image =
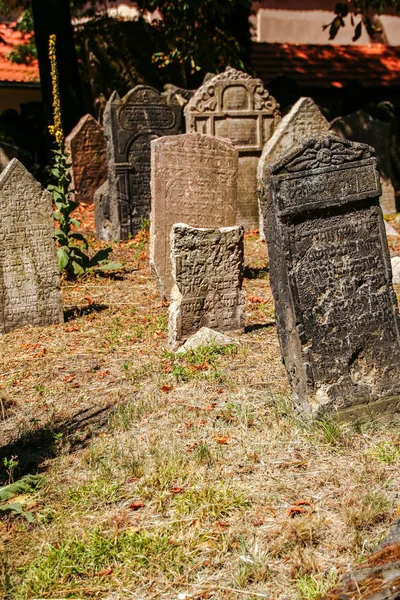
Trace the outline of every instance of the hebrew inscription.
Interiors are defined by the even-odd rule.
[[[229,140],[218,139],[211,136],[194,133],[161,138],[152,142],[151,172],[152,176],[152,198],[150,244],[150,258],[152,271],[156,279],[161,296],[168,299],[170,294],[173,282],[171,274],[170,249],[170,231],[175,222],[185,222],[194,227],[222,227],[235,225],[237,204],[237,188],[238,158],[237,151]]]
[[[275,303],[278,329],[282,353],[297,404],[309,414],[316,415],[329,411],[338,411],[346,418],[355,418],[381,410],[396,410],[400,404],[400,327],[396,297],[391,282],[391,269],[382,212],[379,206],[380,185],[374,150],[368,146],[322,134],[308,138],[284,155],[275,163],[264,168],[262,206],[270,259],[270,274]]]
[[[195,333],[203,326],[220,331],[230,331],[242,329],[244,325],[244,295],[242,291],[243,269],[243,227],[235,227],[215,229],[198,229],[179,223],[173,226],[171,233],[171,250],[172,270],[175,284],[172,290],[169,314],[169,342],[172,349],[184,343],[189,336]]]
[[[237,223],[249,228],[258,227],[258,207],[256,186],[258,161],[265,143],[271,136],[280,118],[277,102],[264,87],[260,79],[256,79],[245,73],[229,67],[225,72],[215,76],[202,85],[189,101],[185,108],[186,130],[230,139],[239,151],[239,166]]]
[[[17,159],[13,159],[0,176],[0,332],[5,333],[11,330],[25,325],[44,326],[63,322],[63,311],[54,238],[54,223],[51,195],[33,177]]]
[[[109,238],[119,240],[127,239],[137,233],[142,225],[144,219],[149,219],[151,202],[150,181],[150,144],[152,140],[162,136],[178,134],[181,118],[181,108],[177,105],[167,105],[164,99],[158,91],[148,86],[139,85],[121,99],[115,91],[107,103],[104,116],[104,125],[107,147],[109,193],[109,214],[104,214],[104,220],[111,223],[111,227],[98,225],[97,229],[98,233],[106,232]],[[100,208],[98,213],[101,220]]]

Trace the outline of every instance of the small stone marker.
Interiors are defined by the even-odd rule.
[[[107,104],[104,115],[104,127],[107,144],[109,195],[112,239],[123,240],[136,235],[143,223],[143,219],[149,219],[151,199],[150,186],[150,141],[161,136],[177,134],[179,130],[181,117],[181,108],[177,105],[167,105],[165,100],[157,90],[148,86],[139,85],[132,90],[122,99],[114,91]]]
[[[393,284],[399,285],[400,283],[400,256],[396,256],[391,258],[392,278]]]
[[[69,158],[72,163],[72,187],[75,191],[75,197],[76,201],[88,204],[92,204],[96,190],[107,178],[106,142],[104,136],[104,131],[100,124],[89,114],[81,118],[79,122],[65,139],[65,150],[69,154]]]
[[[97,239],[108,241],[113,241],[111,218],[110,215],[110,209],[109,186],[108,180],[106,180],[96,191],[94,195],[94,207],[95,229]]]
[[[174,223],[185,222],[194,227],[222,227],[235,225],[237,204],[237,182],[238,160],[237,151],[229,140],[218,139],[212,136],[197,134],[185,134],[161,138],[152,142],[151,173],[152,203],[150,241],[150,264],[162,297],[168,299],[173,285],[170,256],[170,232]]]
[[[295,403],[311,416],[338,410],[343,418],[352,418],[379,411],[400,409],[400,327],[396,297],[391,282],[390,261],[382,213],[379,204],[380,184],[373,149],[367,145],[355,143],[326,134],[320,134],[306,139],[264,170],[262,207],[269,251],[271,284],[276,307],[276,317],[282,354],[292,387]]]
[[[17,159],[12,159],[0,176],[0,333],[5,333],[23,325],[44,326],[63,322],[63,310],[54,237],[54,223],[51,194],[41,186]]]
[[[239,152],[238,203],[237,224],[242,224],[247,228],[258,228],[259,218],[256,184],[257,180],[257,165],[264,145],[271,136],[280,118],[276,100],[265,89],[261,80],[229,67],[226,71],[213,77],[199,88],[185,107],[186,131],[206,134],[230,139]]]
[[[216,229],[198,229],[179,223],[173,226],[171,233],[171,257],[175,284],[171,293],[171,302],[169,310],[169,344],[172,349],[184,343],[193,334],[204,326],[224,333],[244,328],[244,294],[242,290],[243,268],[243,243],[244,231],[242,226]]]
[[[333,120],[330,127],[333,133],[338,136],[352,141],[364,143],[371,146],[375,149],[378,161],[378,168],[380,173],[382,193],[380,200],[380,204],[382,209],[385,214],[392,214],[396,212],[396,202],[394,186],[393,187],[394,174],[392,164],[392,153],[391,148],[392,126],[391,124],[374,118],[363,110],[360,110],[344,117],[339,117]]]
[[[329,123],[311,98],[307,97],[301,97],[294,105],[289,112],[280,122],[272,136],[265,145],[260,159],[258,165],[258,180],[260,180],[264,171],[265,166],[277,160],[280,155],[288,150],[295,144],[307,137],[316,133],[325,132],[329,131]],[[260,237],[265,240],[262,215],[260,209]]]

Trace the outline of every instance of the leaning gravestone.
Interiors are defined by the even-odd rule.
[[[54,223],[51,194],[40,185],[17,159],[12,159],[0,176],[0,332],[5,333],[23,325],[44,326],[63,322],[63,309],[60,288],[60,283],[54,239]]]
[[[169,310],[169,344],[172,349],[184,343],[193,334],[204,326],[221,332],[242,329],[244,325],[244,295],[242,291],[243,269],[243,227],[235,227],[215,229],[202,229],[190,227],[181,223],[174,225],[171,231],[171,248],[172,270],[175,283],[171,293],[171,302]]]
[[[289,112],[280,122],[272,136],[265,145],[260,159],[258,165],[258,180],[260,180],[264,171],[266,165],[270,164],[276,160],[281,154],[287,151],[295,144],[299,142],[306,137],[317,133],[329,131],[329,123],[311,98],[307,97],[301,97],[294,105]],[[260,237],[265,239],[262,215],[260,209]]]
[[[110,214],[109,184],[107,179],[94,193],[94,214],[96,238],[106,241],[111,241],[113,240],[111,219]]]
[[[394,174],[392,166],[391,149],[392,124],[374,118],[362,110],[360,110],[344,117],[339,117],[333,120],[330,127],[334,134],[352,141],[364,143],[371,146],[375,149],[378,161],[378,168],[380,173],[381,179],[382,194],[380,200],[380,204],[382,209],[385,214],[392,214],[396,212],[396,202],[394,186],[393,187]]]
[[[238,160],[237,151],[229,140],[218,139],[212,136],[193,133],[161,138],[151,142],[151,179],[152,197],[150,243],[150,263],[161,296],[168,299],[173,283],[171,272],[170,249],[170,234],[173,223],[185,222],[194,227],[222,227],[235,225],[237,205],[237,182]]]
[[[65,139],[65,149],[72,163],[72,187],[75,191],[75,197],[76,201],[92,204],[95,192],[98,188],[107,178],[106,142],[104,136],[104,131],[100,124],[89,114],[81,118],[79,122]]]
[[[239,151],[238,204],[237,223],[249,228],[258,227],[259,215],[256,186],[258,161],[265,143],[271,136],[280,118],[276,100],[265,89],[261,80],[252,77],[246,73],[229,68],[224,72],[215,76],[200,87],[185,107],[186,131],[197,132],[230,139]]]
[[[326,134],[319,134],[303,141],[270,166],[266,165],[262,177],[263,190],[262,205],[270,262],[270,277],[276,308],[276,317],[282,354],[297,406],[312,416],[338,410],[344,418],[356,418],[363,414],[400,409],[400,325],[396,298],[391,282],[391,267],[382,213],[379,204],[380,186],[374,150],[367,145],[355,143]]]
[[[128,239],[139,231],[144,219],[149,219],[151,199],[150,188],[150,141],[161,136],[177,134],[179,130],[181,107],[172,105],[168,105],[157,90],[148,86],[139,85],[132,90],[122,99],[114,91],[107,104],[104,115],[104,126],[107,148],[109,192],[109,203],[112,238],[118,240]]]

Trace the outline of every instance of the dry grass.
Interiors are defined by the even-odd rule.
[[[253,235],[247,236],[247,332],[239,337],[240,348],[207,348],[178,359],[166,351],[167,307],[160,302],[148,270],[147,238],[144,234],[138,239],[115,246],[114,257],[125,264],[120,278],[93,278],[63,286],[64,301],[71,318],[63,325],[42,329],[22,329],[1,338],[1,364],[2,457],[19,456],[14,477],[39,470],[47,475],[40,491],[22,500],[37,517],[33,525],[17,517],[4,517],[0,526],[3,597],[10,599],[47,598],[94,598],[126,600],[299,598],[318,600],[337,579],[338,573],[366,555],[376,544],[396,514],[399,494],[400,420],[395,420],[390,428],[378,422],[354,427],[328,422],[309,424],[299,421],[292,412],[286,375],[281,364],[266,266],[266,247]]]

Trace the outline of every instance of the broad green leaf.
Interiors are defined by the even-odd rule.
[[[89,267],[96,266],[103,261],[107,260],[108,257],[112,251],[112,247],[107,247],[97,252],[91,259],[89,263]]]
[[[92,268],[95,270],[107,271],[110,270],[119,270],[122,268],[122,264],[120,263],[113,262],[109,262],[107,263],[101,264],[96,267]]]
[[[58,264],[60,272],[61,272],[66,268],[68,264],[70,259],[69,254],[69,249],[64,246],[57,250],[57,254]]]

